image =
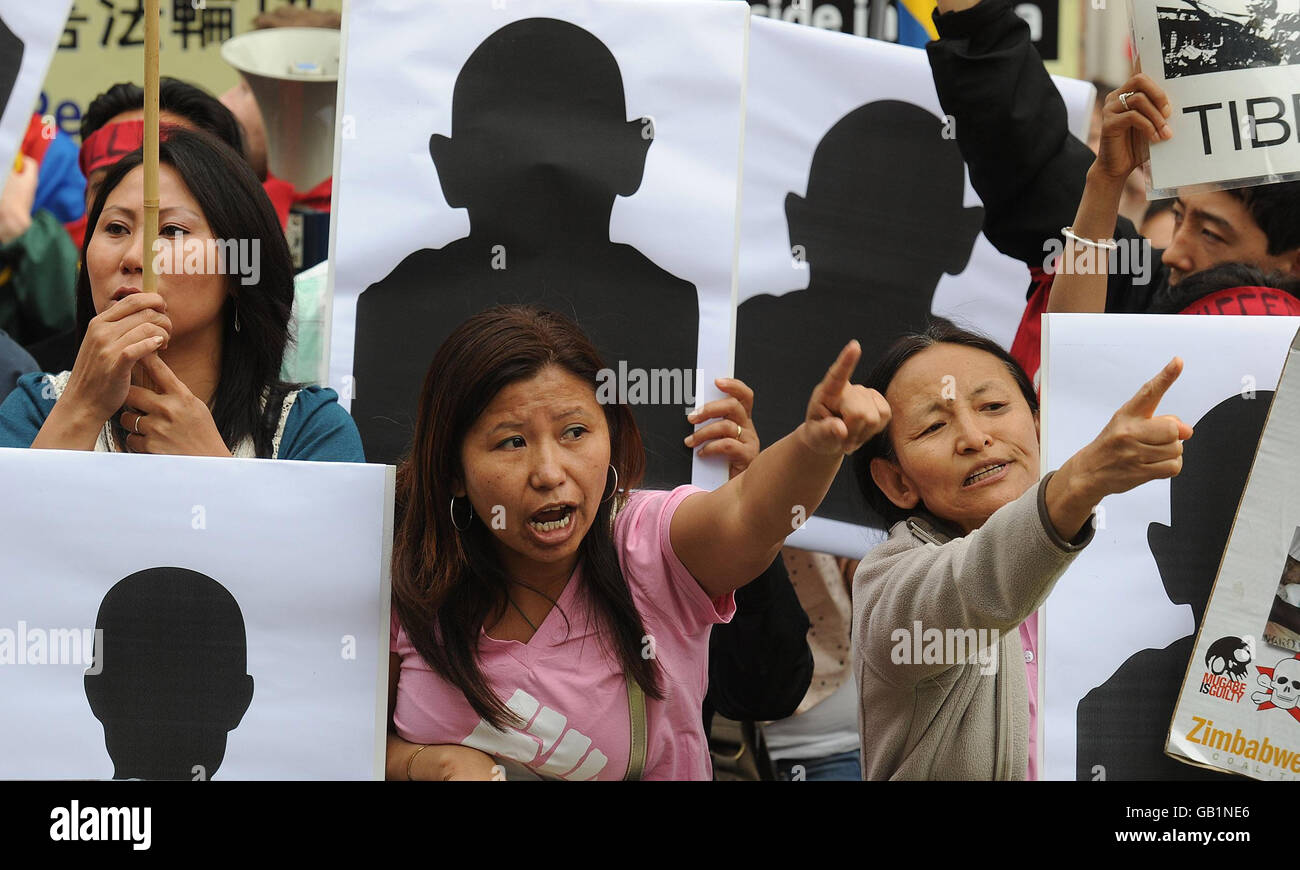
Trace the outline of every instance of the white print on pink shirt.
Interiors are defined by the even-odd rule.
[[[586,780],[596,776],[607,765],[608,757],[597,748],[593,748],[591,739],[573,729],[565,730],[567,718],[549,707],[542,707],[537,699],[517,688],[506,706],[527,723],[524,731],[508,728],[502,733],[483,719],[461,743],[489,754],[508,758],[533,767],[537,772],[572,781]],[[533,762],[549,753],[550,757],[538,767]]]

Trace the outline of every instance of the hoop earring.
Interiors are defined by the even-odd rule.
[[[449,509],[450,511],[451,522],[453,526],[457,531],[462,532],[468,529],[473,519],[473,514],[472,503],[470,503],[469,516],[465,525],[463,526],[458,525],[455,521],[454,507],[456,496],[452,496]]]
[[[241,329],[239,317],[238,306],[237,300],[235,300],[234,305],[235,305],[234,328],[237,333],[239,333]]]
[[[619,479],[617,469],[612,464],[608,467],[614,472],[614,487],[608,496],[602,497],[602,503],[606,502],[613,498],[617,494]]]

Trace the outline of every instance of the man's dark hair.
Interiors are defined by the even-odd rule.
[[[1171,211],[1177,202],[1176,198],[1163,199],[1153,200],[1149,202],[1142,218],[1143,223],[1161,214]]]
[[[908,360],[925,349],[941,343],[965,346],[984,351],[994,356],[1005,365],[1032,411],[1038,413],[1039,403],[1032,381],[1021,366],[1005,349],[989,338],[957,326],[949,321],[936,317],[931,320],[923,332],[902,335],[892,344],[862,383],[869,389],[874,389],[883,396],[897,373]],[[855,454],[853,468],[861,491],[869,507],[883,518],[888,526],[907,519],[917,509],[904,509],[895,505],[873,480],[870,470],[871,459],[876,458],[895,459],[890,431],[888,427],[861,447]]]
[[[1225,192],[1242,201],[1268,240],[1267,255],[1275,256],[1300,247],[1300,181],[1226,190]]]
[[[220,139],[241,155],[245,155],[244,140],[240,125],[230,110],[216,98],[201,88],[175,78],[162,77],[159,86],[159,112],[168,112],[186,119],[200,129]],[[80,131],[83,142],[117,115],[130,111],[141,110],[144,104],[144,93],[141,87],[132,83],[118,83],[92,101],[83,116]]]
[[[243,286],[233,273],[227,280],[231,297],[222,314],[223,332],[220,379],[213,397],[212,416],[225,443],[232,451],[245,437],[252,436],[257,457],[269,458],[282,403],[291,386],[280,381],[279,373],[289,336],[288,330],[293,294],[293,266],[288,246],[271,202],[247,162],[220,141],[205,133],[177,128],[159,143],[159,163],[173,168],[197,202],[216,240],[258,240],[260,244],[260,275],[256,285]],[[96,315],[85,256],[110,193],[143,161],[141,150],[135,150],[111,166],[89,210],[76,287],[78,344],[83,340],[91,319]],[[115,431],[120,441],[126,437],[115,417]],[[234,326],[237,309],[241,326],[237,331]]]

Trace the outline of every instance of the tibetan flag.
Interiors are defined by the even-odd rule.
[[[931,41],[939,38],[931,15],[936,7],[936,0],[897,0],[898,18],[898,44],[920,47]]]

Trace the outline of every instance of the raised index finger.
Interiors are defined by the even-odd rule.
[[[840,352],[836,360],[830,367],[813,394],[827,397],[840,395],[849,383],[861,355],[861,346],[855,338],[849,342]]]
[[[1164,395],[1180,375],[1183,368],[1183,361],[1178,357],[1174,357],[1156,376],[1142,386],[1137,392],[1120,410],[1129,414],[1146,418],[1152,417]]]

